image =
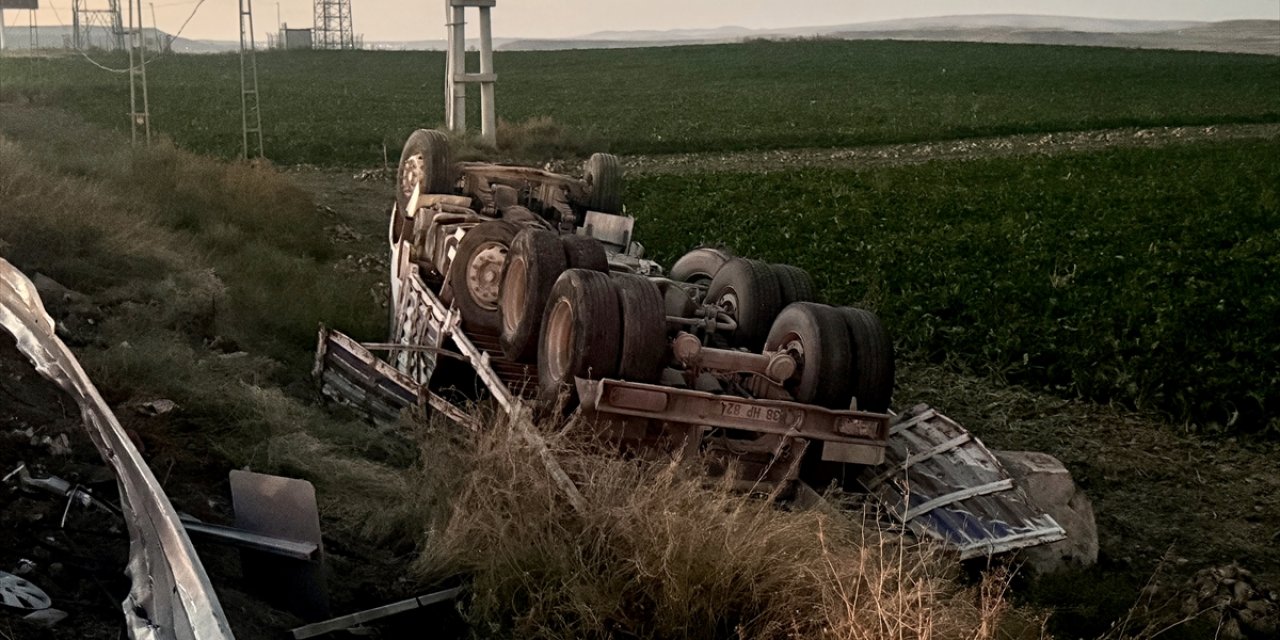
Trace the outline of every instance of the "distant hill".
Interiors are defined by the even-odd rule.
[[[687,29],[631,31],[603,31],[567,39],[525,39],[508,42],[499,48],[515,50],[610,48],[739,42],[750,39],[781,39],[811,37],[850,39],[880,39],[1042,44],[1199,50],[1280,55],[1280,21],[1259,20],[1214,22],[1131,20],[1029,15],[964,15],[905,19],[839,25],[758,29],[731,26],[715,29]]]
[[[73,31],[70,26],[42,26],[35,29],[34,42],[40,49],[66,49],[72,47]],[[238,42],[230,41],[215,41],[195,40],[179,37],[171,40],[172,51],[180,53],[218,53],[238,50]],[[8,50],[31,50],[33,42],[31,30],[24,25],[8,25],[5,30],[5,45]],[[103,29],[96,29],[88,33],[89,45],[86,50],[106,50],[114,46],[110,35]],[[171,36],[165,32],[146,28],[144,35],[148,49],[155,49],[170,42]]]
[[[963,15],[891,20],[839,25],[761,29],[732,26],[707,29],[600,31],[577,37],[558,39],[494,38],[494,46],[500,50],[541,50],[619,48],[729,43],[755,39],[829,38],[983,42],[1172,49],[1280,55],[1280,20],[1246,20],[1215,22],[1122,20],[1060,16],[1020,15]],[[172,41],[172,50],[181,53],[218,53],[238,50],[238,42],[194,40],[178,37]],[[408,41],[367,41],[364,48],[379,50],[443,50],[447,44],[443,38]],[[67,48],[71,43],[70,27],[38,27],[36,37],[41,48]],[[6,30],[7,47],[14,50],[30,49],[28,28],[12,26]],[[95,47],[110,46],[100,31],[91,38]],[[164,33],[149,35],[148,42],[166,42],[170,37]],[[470,39],[468,49],[478,47],[478,40]]]

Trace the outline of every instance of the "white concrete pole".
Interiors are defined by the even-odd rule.
[[[453,130],[460,133],[466,131],[466,83],[457,81],[466,72],[465,6],[453,6],[452,11],[452,19],[454,32],[452,45],[453,61],[449,73],[454,82],[453,89]]]
[[[3,51],[5,48],[5,33],[4,10],[0,8],[0,51]]]
[[[481,91],[482,141],[491,146],[496,145],[495,82],[491,80],[485,80],[480,83]],[[480,73],[484,76],[489,76],[494,73],[490,11],[490,7],[482,6],[478,9],[480,13]]]
[[[445,84],[445,92],[444,99],[446,127],[452,131],[454,127],[454,118],[453,114],[454,80],[452,72],[453,64],[455,31],[453,25],[453,12],[451,0],[444,0],[447,40],[445,53],[446,57],[444,68]]]

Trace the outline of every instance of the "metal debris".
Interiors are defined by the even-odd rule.
[[[50,598],[37,586],[23,578],[0,570],[0,602],[7,607],[30,610],[42,610],[50,607],[52,603]]]
[[[938,540],[957,550],[964,559],[996,554],[1064,539],[1066,533],[1053,519],[1031,504],[990,450],[959,424],[926,405],[918,405],[909,411],[894,417],[885,464],[866,468],[859,478],[860,482],[895,519],[919,536]]]
[[[89,436],[119,481],[122,508],[130,535],[130,558],[126,571],[131,579],[131,590],[121,605],[130,637],[138,640],[229,640],[234,636],[206,574],[184,528],[160,484],[68,347],[55,335],[54,324],[31,281],[4,259],[0,259],[0,325],[16,338],[17,347],[34,365],[38,372],[68,393],[79,404]]]
[[[301,640],[326,634],[332,632],[350,629],[358,625],[456,598],[462,591],[461,586],[432,593],[367,610],[296,628],[291,631],[294,640]]]

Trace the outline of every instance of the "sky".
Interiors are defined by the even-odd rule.
[[[598,31],[685,28],[711,28],[730,25],[752,28],[770,28],[831,25],[901,18],[964,14],[1032,14],[1158,20],[1280,19],[1280,0],[914,0],[907,2],[900,0],[499,0],[492,13],[494,37],[564,38]],[[351,0],[354,29],[368,41],[406,41],[444,38],[444,0]],[[196,39],[234,40],[238,38],[237,14],[238,0],[205,0],[181,35]],[[276,28],[278,9],[281,19],[295,28],[312,26],[312,0],[257,0],[253,6],[258,39],[265,39],[264,32]],[[151,4],[159,28],[173,34],[190,15],[199,0],[144,0],[146,26],[151,26]],[[72,0],[41,0],[37,20],[41,25],[70,24]],[[27,12],[7,11],[5,17],[9,26],[27,25]],[[87,0],[88,6],[107,6],[109,0]],[[475,20],[472,8],[469,20]]]

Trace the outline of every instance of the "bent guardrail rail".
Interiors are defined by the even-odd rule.
[[[130,551],[126,574],[131,578],[131,588],[122,606],[127,628],[133,640],[233,640],[233,634],[206,573],[177,514],[158,481],[72,353],[55,334],[54,325],[31,281],[4,259],[0,257],[0,325],[16,338],[18,348],[34,365],[38,372],[68,393],[80,407],[87,432],[103,458],[116,475],[120,490],[121,505],[130,535]]]

